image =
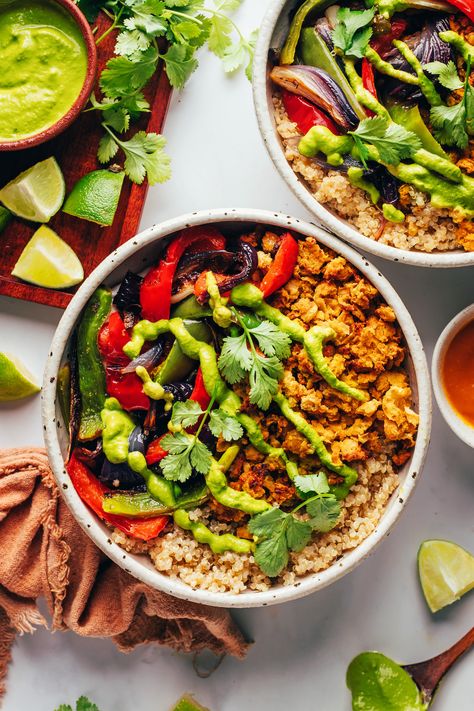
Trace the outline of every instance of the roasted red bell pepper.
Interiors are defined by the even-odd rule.
[[[272,264],[263,279],[259,287],[263,292],[265,299],[286,283],[288,282],[292,275],[297,261],[299,249],[297,240],[289,233],[284,234],[277,252]]]
[[[132,518],[105,513],[102,506],[105,493],[111,493],[110,489],[100,482],[90,471],[73,453],[67,465],[67,470],[76,491],[84,503],[90,507],[99,518],[124,532],[128,535],[139,540],[147,541],[157,537],[166,525],[168,519],[167,515],[144,519]]]
[[[191,394],[190,399],[198,403],[202,410],[206,410],[209,405],[211,398],[207,392],[204,385],[204,381],[201,368],[199,366],[196,377],[193,391]]]
[[[98,338],[99,351],[104,362],[106,377],[106,386],[108,395],[117,399],[123,408],[130,411],[135,410],[149,410],[150,401],[143,391],[143,383],[135,373],[121,374],[120,369],[130,362],[123,350],[124,345],[129,342],[130,337],[125,328],[122,318],[118,312],[112,312],[100,330]]]
[[[371,63],[364,57],[362,60],[362,68],[361,75],[364,88],[370,92],[375,98],[378,98],[375,82],[374,72]],[[368,115],[373,116],[375,115],[373,111],[366,109]]]
[[[143,318],[152,321],[169,318],[170,312],[173,279],[180,260],[186,250],[195,252],[219,250],[225,248],[225,237],[214,226],[196,226],[183,231],[169,244],[164,258],[156,266],[151,268],[143,280],[140,290],[140,300]]]
[[[306,134],[314,125],[321,125],[326,127],[334,134],[339,135],[340,131],[334,122],[323,112],[307,100],[299,96],[288,91],[284,90],[282,93],[282,99],[284,107],[289,118],[292,122],[296,123],[298,129],[302,134]]]
[[[194,284],[194,294],[197,300],[200,304],[204,303],[208,299],[207,282],[207,274],[209,270],[206,270],[201,273],[196,280]],[[229,278],[228,275],[214,273],[214,277],[218,285]],[[228,296],[228,292],[220,295],[224,296]]]
[[[168,451],[164,450],[161,445],[161,441],[166,433],[156,439],[152,441],[148,447],[146,454],[146,460],[148,465],[150,466],[158,463],[168,455]]]
[[[382,57],[394,48],[392,43],[394,39],[399,39],[405,31],[407,27],[407,21],[400,19],[396,19],[391,22],[391,31],[385,34],[381,34],[371,40],[370,43],[371,47],[379,53]],[[468,5],[468,0],[464,3]],[[462,0],[457,0],[458,2],[462,2]],[[453,1],[452,4],[456,4]]]
[[[474,22],[474,4],[472,0],[447,0],[448,3],[452,5],[458,9],[467,16],[470,20]]]

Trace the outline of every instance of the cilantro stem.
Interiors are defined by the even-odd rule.
[[[111,18],[111,20],[113,16],[113,22],[109,27],[100,37],[96,39],[96,45],[98,46],[117,26],[119,22],[125,8],[122,6],[116,15],[113,15],[104,9],[105,14]]]
[[[204,413],[198,428],[194,436],[194,440],[197,439],[205,423],[215,402],[216,398],[216,388],[214,388],[209,404]]]
[[[328,493],[318,493],[320,494],[315,494],[315,495],[304,500],[295,507],[291,512],[293,514],[309,503],[315,500],[323,498],[327,498],[333,496],[332,494]]]

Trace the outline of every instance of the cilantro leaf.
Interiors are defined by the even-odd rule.
[[[103,115],[103,121],[114,130],[120,133],[127,131],[130,125],[130,115],[126,108],[119,106],[112,106],[104,110]]]
[[[66,705],[62,704],[54,711],[73,711],[72,707],[70,705]]]
[[[248,45],[248,62],[245,71],[246,76],[249,81],[252,81],[253,62],[254,58],[254,52],[256,44],[258,37],[259,30],[257,28],[251,32],[247,43]]]
[[[76,703],[76,711],[99,711],[97,705],[89,701],[85,696],[81,696]]]
[[[114,158],[118,151],[119,147],[114,138],[114,137],[107,133],[101,137],[99,144],[97,156],[100,163],[107,163]]]
[[[301,551],[311,538],[311,526],[307,523],[296,518],[290,513],[285,513],[280,509],[274,508],[252,517],[248,525],[249,531],[258,538],[255,554],[255,560],[264,573],[271,577],[276,577],[287,565],[289,557],[289,551]]]
[[[468,140],[468,135],[466,131],[466,109],[463,101],[451,106],[438,106],[432,107],[430,114],[430,118],[432,126],[436,139],[441,143],[447,146],[454,146],[463,149],[467,146]]]
[[[164,450],[169,452],[167,456],[162,459],[160,463],[160,467],[165,478],[172,481],[177,481],[183,483],[192,476],[192,466],[190,457],[194,442],[194,438],[183,433],[175,433],[167,435],[162,439],[161,444]]]
[[[158,54],[154,47],[151,47],[141,54],[140,58],[137,62],[122,56],[110,59],[101,75],[99,82],[100,88],[106,96],[113,99],[131,94],[134,90],[138,90],[145,86],[156,70],[158,61]]]
[[[312,529],[309,523],[296,518],[291,513],[286,520],[286,537],[288,546],[291,551],[298,552],[302,550],[307,545],[311,538]]]
[[[210,30],[208,40],[208,49],[220,58],[224,56],[225,52],[232,43],[231,34],[233,30],[233,25],[229,18],[215,14],[210,20]]]
[[[193,437],[184,432],[168,433],[164,436],[160,443],[163,449],[170,454],[182,454],[192,443]]]
[[[189,46],[175,44],[170,47],[166,53],[160,56],[164,61],[167,74],[171,84],[175,88],[182,88],[191,75],[197,67],[198,63],[194,56],[194,48]]]
[[[267,410],[271,403],[273,395],[275,395],[278,389],[278,383],[283,374],[283,367],[280,361],[274,356],[266,357],[256,353],[254,356],[251,370],[249,375],[250,391],[250,402],[256,405],[263,410]]]
[[[130,31],[125,30],[118,34],[115,47],[115,53],[119,55],[125,56],[132,60],[135,59],[140,60],[141,54],[144,51],[150,46],[150,39],[144,33],[137,29]]]
[[[291,341],[290,337],[282,331],[274,324],[268,321],[263,321],[257,326],[249,329],[250,333],[255,337],[262,352],[268,356],[275,356],[280,359],[285,359],[289,357]]]
[[[115,139],[126,155],[124,167],[127,174],[133,182],[141,184],[147,176],[150,185],[164,182],[171,177],[170,158],[164,151],[166,140],[163,136],[155,133],[147,133],[144,131],[138,131],[129,141],[123,141]]]
[[[430,74],[436,75],[441,85],[451,90],[456,90],[463,87],[463,83],[459,78],[456,66],[451,59],[447,64],[439,61],[435,61],[424,65],[423,69],[427,70]]]
[[[216,9],[220,12],[226,12],[231,13],[238,9],[242,3],[242,0],[219,0],[215,3]]]
[[[255,560],[257,564],[264,573],[270,577],[276,577],[287,565],[289,558],[288,544],[287,544],[285,532],[283,528],[275,533],[269,538],[257,543],[256,549],[254,555]]]
[[[414,152],[422,147],[421,142],[417,135],[402,126],[380,116],[362,120],[356,130],[347,133],[373,145],[378,151],[381,162],[389,164],[398,165],[401,159],[410,157]]]
[[[239,440],[243,435],[243,431],[242,427],[236,418],[229,415],[219,408],[218,410],[213,410],[210,414],[209,426],[213,434],[217,437],[221,436],[227,441]]]
[[[129,29],[138,29],[152,36],[163,36],[167,30],[167,24],[163,18],[163,12],[165,8],[165,3],[157,0],[134,0],[131,2],[128,0],[128,5],[132,7],[133,16],[124,21],[124,25]]]
[[[224,71],[227,73],[233,73],[242,67],[246,62],[248,54],[246,42],[243,37],[238,40],[234,43],[232,43],[226,48],[221,57],[223,63]]]
[[[333,495],[315,498],[307,503],[307,511],[310,517],[308,522],[312,529],[321,532],[329,532],[337,523],[341,510],[340,503]]]
[[[363,57],[372,34],[372,28],[367,26],[371,23],[375,13],[375,9],[371,8],[366,10],[352,10],[346,7],[341,7],[338,11],[336,16],[337,22],[336,26],[332,33],[332,37],[335,47],[339,49],[344,55],[359,58]]]
[[[204,475],[207,474],[211,466],[212,456],[210,451],[205,444],[198,439],[196,437],[194,443],[190,451],[190,461],[193,468],[200,473]]]
[[[330,489],[328,483],[327,478],[325,473],[321,471],[316,474],[304,475],[297,475],[295,478],[294,483],[299,492],[303,493],[323,494],[328,493]]]
[[[205,413],[197,402],[188,399],[186,402],[176,402],[173,406],[171,419],[171,423],[175,426],[180,425],[184,428],[190,427],[194,425],[198,422],[200,416]]]
[[[99,12],[102,7],[106,5],[106,0],[75,0],[79,8],[83,13],[88,21],[91,23],[95,22],[98,16]]]
[[[244,378],[246,372],[251,370],[252,364],[252,355],[247,346],[247,341],[245,333],[238,336],[229,336],[224,339],[222,348],[218,363],[219,368],[223,374],[228,383],[232,385],[240,381]]]

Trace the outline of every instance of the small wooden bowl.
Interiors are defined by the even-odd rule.
[[[26,138],[15,141],[0,141],[0,151],[16,151],[31,148],[47,141],[55,137],[71,125],[86,105],[92,92],[95,81],[97,69],[97,51],[94,36],[87,20],[73,0],[54,0],[55,3],[63,7],[73,19],[80,30],[85,42],[87,54],[87,70],[83,86],[79,95],[74,103],[67,112],[56,123],[44,130]]]

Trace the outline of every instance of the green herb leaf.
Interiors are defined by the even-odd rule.
[[[54,711],[73,711],[72,707],[70,705],[66,705],[62,704]]]
[[[196,438],[190,452],[190,460],[192,465],[195,470],[204,475],[208,473],[211,465],[212,457],[211,453],[205,444]]]
[[[225,441],[230,441],[239,440],[243,435],[243,431],[242,427],[236,418],[228,415],[221,409],[211,411],[210,415],[209,426],[213,434],[217,437],[222,436]]]
[[[444,145],[449,146],[455,146],[462,149],[466,148],[468,141],[468,135],[466,129],[466,112],[464,100],[452,106],[438,106],[432,107],[430,114],[430,118],[434,134],[437,140]]]
[[[90,23],[94,23],[98,16],[100,9],[106,4],[106,0],[76,0],[77,5],[86,17],[86,18]]]
[[[172,45],[165,54],[161,56],[165,63],[166,71],[171,84],[175,88],[182,88],[191,75],[197,67],[198,63],[194,56],[194,48],[179,44],[177,45]]]
[[[165,34],[168,28],[166,21],[163,18],[163,12],[165,9],[165,3],[157,0],[127,0],[127,3],[134,13],[132,17],[124,21],[124,25],[131,30],[136,29],[140,30],[152,36],[161,36]]]
[[[304,475],[297,475],[294,480],[294,483],[299,492],[304,493],[324,494],[329,492],[330,488],[328,484],[327,477],[325,473],[322,471],[316,474]]]
[[[164,182],[171,177],[170,158],[163,150],[167,140],[162,136],[155,133],[148,133],[141,131],[135,134],[129,141],[117,141],[124,152],[126,157],[124,167],[127,174],[133,182],[141,184],[147,176],[150,185]]]
[[[217,56],[221,58],[224,56],[225,52],[232,43],[231,34],[233,30],[233,25],[229,18],[218,15],[214,15],[210,20],[210,31],[208,41],[208,48]]]
[[[451,59],[447,64],[439,61],[436,61],[425,64],[423,68],[431,74],[436,75],[441,85],[451,90],[456,90],[463,87],[463,83],[459,78],[456,66]]]
[[[286,520],[286,536],[288,548],[292,551],[297,552],[301,551],[308,543],[311,538],[312,529],[308,522],[300,520],[291,514],[288,514],[288,518]]]
[[[379,116],[362,120],[356,130],[347,133],[361,140],[371,144],[377,149],[382,162],[387,164],[398,165],[401,159],[410,157],[414,152],[422,147],[420,139],[412,132],[397,124],[382,117]]]
[[[76,711],[99,711],[97,705],[89,701],[85,696],[81,696],[76,703]]]
[[[254,337],[255,337],[262,352],[268,356],[274,356],[282,360],[288,358],[290,354],[291,339],[287,334],[282,331],[274,324],[268,321],[262,321],[258,326],[248,329]]]
[[[338,11],[336,16],[337,22],[336,26],[332,33],[332,37],[334,44],[344,55],[359,58],[363,57],[372,34],[372,28],[368,27],[373,19],[375,12],[373,8],[365,10],[352,10],[346,7],[341,7]]]
[[[158,54],[154,47],[151,47],[144,52],[142,52],[139,60],[133,61],[126,57],[117,57],[110,59],[101,75],[99,83],[104,95],[113,99],[124,96],[130,95],[133,91],[138,90],[145,86],[156,70],[158,62]]]
[[[295,517],[290,513],[286,513],[277,508],[274,508],[252,517],[248,525],[249,531],[258,537],[255,555],[255,560],[264,573],[271,577],[277,576],[287,565],[290,551],[301,551],[311,538],[311,526]]]
[[[310,517],[309,524],[313,530],[321,532],[329,532],[337,523],[341,509],[340,504],[334,496],[324,496],[309,501],[306,508]]]
[[[126,30],[121,32],[117,37],[115,48],[115,53],[127,57],[133,61],[135,60],[140,61],[141,55],[150,45],[151,40],[146,34],[139,30],[135,29],[130,31]]]
[[[224,70],[227,73],[232,73],[236,71],[246,64],[248,53],[247,45],[244,39],[242,37],[237,41],[229,45],[221,56],[223,64]]]
[[[256,353],[253,358],[253,364],[249,375],[250,391],[250,402],[263,410],[267,410],[271,403],[273,395],[275,395],[278,389],[278,383],[283,374],[283,367],[281,363],[275,356],[267,357]]]
[[[169,454],[161,460],[160,465],[163,474],[166,479],[183,483],[192,476],[191,454],[194,444],[194,438],[182,432],[171,434],[167,434],[161,441],[161,445]]]
[[[240,381],[245,377],[245,373],[251,370],[252,364],[252,355],[248,348],[246,336],[244,333],[239,336],[229,336],[224,339],[222,348],[218,363],[219,368],[223,374],[228,383],[232,385]]]
[[[270,577],[276,577],[287,565],[289,557],[288,545],[286,539],[285,531],[281,529],[269,538],[257,543],[254,557],[257,564],[264,573]]]
[[[191,427],[197,423],[201,415],[205,414],[197,402],[188,399],[186,402],[176,402],[173,406],[171,418],[171,423],[175,426],[180,425],[184,428]]]
[[[97,156],[100,163],[107,163],[118,153],[119,147],[114,138],[110,134],[106,133],[101,138],[99,143],[98,152]]]

